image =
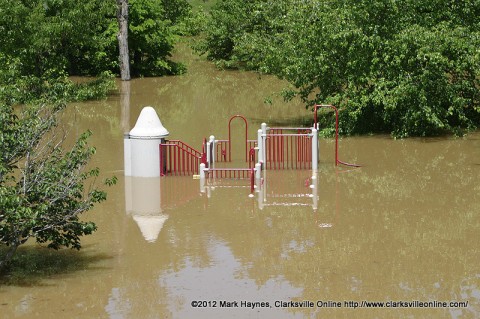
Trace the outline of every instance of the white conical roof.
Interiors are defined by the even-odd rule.
[[[165,222],[168,218],[168,215],[162,214],[157,215],[134,215],[133,218],[136,222],[140,229],[145,240],[152,243],[156,241],[161,230]]]
[[[129,134],[131,138],[162,138],[167,136],[170,134],[167,130],[162,124],[154,108],[149,106],[143,108],[140,114],[134,127]]]

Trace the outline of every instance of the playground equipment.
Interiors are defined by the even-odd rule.
[[[169,133],[163,126],[154,109],[148,106],[142,110],[134,128],[124,137],[125,185],[126,211],[138,224],[146,240],[151,242],[155,241],[168,216],[162,210],[162,205],[176,205],[179,192],[190,198],[198,195],[198,188],[174,191],[170,200],[160,190],[160,176],[193,176],[200,180],[200,192],[210,198],[213,189],[239,187],[248,188],[250,197],[257,197],[258,206],[261,210],[265,207],[274,206],[311,206],[315,213],[318,208],[318,175],[319,149],[317,112],[321,109],[332,109],[335,113],[335,166],[344,165],[351,167],[361,167],[340,160],[338,152],[338,111],[333,105],[314,105],[314,127],[268,127],[266,123],[262,123],[254,140],[248,140],[248,120],[241,115],[235,115],[230,118],[228,124],[228,139],[217,139],[212,134],[208,140],[204,139],[200,151],[179,140],[167,140]],[[231,123],[236,119],[242,120],[245,126],[245,138],[242,142],[245,146],[245,164],[233,160]],[[285,180],[275,180],[277,170],[300,170],[306,175],[295,173],[294,189],[284,189]],[[319,227],[331,227],[331,223],[321,222]]]
[[[193,175],[202,180],[219,179],[245,179],[250,181],[251,193],[253,192],[255,180],[261,180],[265,170],[281,170],[286,169],[311,170],[313,178],[318,168],[319,153],[317,112],[322,108],[329,108],[335,111],[335,166],[340,164],[353,167],[360,166],[341,161],[338,156],[338,110],[332,105],[316,104],[314,108],[314,126],[310,128],[300,127],[295,128],[287,127],[267,127],[267,123],[262,123],[257,132],[257,137],[254,141],[248,139],[248,121],[243,115],[235,115],[230,118],[228,124],[228,140],[222,139],[215,139],[213,135],[204,140],[200,151],[179,140],[165,140],[169,133],[163,126],[153,108],[147,107],[143,109],[134,128],[125,138],[125,176],[166,176]],[[236,119],[241,119],[245,125],[245,161],[248,165],[240,167],[226,167],[227,163],[232,163],[232,141],[231,122]],[[221,167],[216,167],[215,163],[226,163]]]
[[[179,140],[169,140],[159,144],[159,152],[160,174],[161,176],[170,175],[189,175],[198,174],[200,163],[205,161],[205,152],[200,152],[187,144]]]
[[[335,154],[334,162],[336,166],[340,164],[352,167],[361,167],[358,165],[345,162],[339,159],[338,144],[338,109],[332,105],[316,104],[314,108],[314,126],[310,128],[300,127],[269,127],[263,122],[257,133],[257,140],[248,140],[248,121],[243,115],[235,115],[230,118],[228,124],[228,139],[216,139],[213,135],[203,141],[201,152],[178,140],[163,141],[160,145],[159,158],[161,159],[160,176],[171,175],[194,175],[219,178],[250,178],[250,168],[257,170],[256,164],[261,163],[261,170],[299,169],[303,170],[307,169],[318,170],[319,149],[318,144],[318,110],[324,108],[332,109],[335,113]],[[245,149],[245,160],[248,164],[246,167],[215,169],[215,163],[232,163],[232,135],[231,124],[234,119],[241,119],[245,125],[245,137],[244,141]],[[204,168],[199,167],[201,163],[205,164]]]

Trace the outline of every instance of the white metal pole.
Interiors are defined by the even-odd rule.
[[[211,163],[210,168],[214,168],[215,158],[215,138],[212,134],[210,137],[210,145],[209,152],[211,152],[211,157],[210,155]]]
[[[211,157],[210,146],[210,142],[207,142],[206,144],[207,152],[206,150],[207,154],[206,159],[208,168],[212,167],[211,166],[211,160],[210,155]]]
[[[312,128],[312,169],[315,173],[317,171],[318,167],[318,137],[317,130],[316,128]]]
[[[266,167],[266,139],[267,129],[267,125],[266,123],[262,123],[261,125],[262,133],[262,153],[263,157],[262,159],[264,167],[265,169]]]
[[[258,157],[258,162],[262,164],[263,164],[263,147],[262,134],[262,130],[260,129],[258,129],[257,134],[257,139]]]

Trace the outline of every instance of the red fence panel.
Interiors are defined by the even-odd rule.
[[[271,170],[288,169],[311,169],[312,165],[312,145],[311,130],[302,128],[270,128],[267,134],[265,150],[266,154],[266,168]]]
[[[203,158],[203,154],[182,141],[176,140],[171,140],[159,145],[160,159],[160,170],[161,176],[170,175],[191,175],[199,173],[199,166]]]

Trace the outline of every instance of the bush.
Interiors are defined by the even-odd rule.
[[[234,0],[221,0],[212,10],[210,27],[206,32],[203,48],[210,58],[220,61],[227,60],[226,64],[274,74],[289,81],[297,90],[288,96],[300,95],[308,107],[315,103],[331,103],[339,107],[342,133],[347,134],[378,132],[388,132],[397,137],[434,135],[448,133],[462,134],[480,126],[479,82],[480,76],[480,3],[476,1],[457,2],[446,0],[434,1],[392,0],[362,1],[352,0],[337,2],[322,0],[297,1],[291,0],[250,0],[245,3]]]

